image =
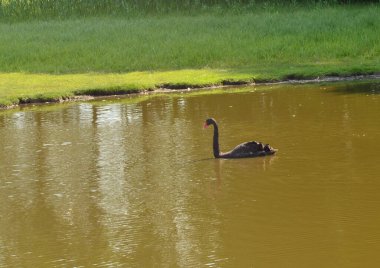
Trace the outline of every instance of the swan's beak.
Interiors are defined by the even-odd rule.
[[[206,122],[205,122],[203,126],[203,127],[205,130],[208,126]]]

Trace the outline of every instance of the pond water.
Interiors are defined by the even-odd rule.
[[[0,112],[0,267],[275,267],[377,267],[380,262],[380,119],[380,84],[362,82],[349,84],[287,85],[255,87],[231,90],[149,96],[116,100],[36,107]],[[225,160],[212,158],[212,129],[202,129],[204,119],[214,117],[219,123],[221,149],[227,151],[243,141],[256,140],[268,143],[279,150],[277,155],[260,158]]]

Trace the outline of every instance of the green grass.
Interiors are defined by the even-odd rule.
[[[3,21],[0,25],[0,106],[37,100],[44,101],[71,97],[77,94],[117,94],[157,88],[162,85],[180,87],[222,84],[224,80],[237,81],[283,80],[289,78],[310,78],[327,75],[348,75],[380,72],[380,4],[360,6],[324,6],[262,9],[258,12],[250,9],[240,13],[228,10],[184,16],[179,14],[129,17],[117,16],[113,18],[106,16],[83,18],[17,21]]]
[[[350,4],[379,3],[379,0],[232,0],[162,0],[61,0],[0,0],[0,19],[17,21],[24,20],[37,19],[85,17],[94,16],[119,16],[130,17],[146,15],[164,15],[171,14],[192,15],[202,13],[219,13],[232,12],[239,13],[247,11],[259,11],[290,7],[319,6],[324,6],[342,4]]]
[[[303,79],[319,77],[338,74],[341,75],[349,75],[357,71],[349,67],[323,66],[302,66],[287,68],[277,68],[275,69],[248,69],[244,71],[205,69],[193,70],[189,69],[173,71],[150,72],[112,73],[63,74],[43,74],[21,73],[0,73],[0,107],[5,107],[18,104],[38,102],[55,102],[74,98],[75,96],[88,95],[96,96],[103,95],[113,95],[135,93],[162,88],[176,88],[181,89],[228,84],[233,84],[236,82],[241,82],[248,83],[252,82],[281,81],[294,78]],[[372,70],[368,69],[369,74]]]
[[[132,19],[116,18],[101,18],[77,19],[62,21],[36,21],[16,23],[0,23],[1,44],[0,72],[65,73],[108,72],[124,72],[154,70],[172,70],[188,68],[213,68],[218,69],[237,68],[278,64],[352,64],[358,65],[362,63],[377,64],[380,53],[380,5],[358,7],[328,7],[320,9],[309,9],[279,12],[248,13],[243,15],[227,14],[223,16],[206,15],[194,16],[145,17]]]
[[[186,70],[159,72],[155,73],[149,72],[134,72],[123,74],[110,73],[106,74],[95,73],[81,74],[66,74],[62,75],[50,74],[7,73],[0,74],[0,105],[4,106],[14,104],[34,102],[45,102],[62,100],[71,98],[82,95],[106,95],[134,93],[157,88],[170,84],[181,88],[217,84],[221,84],[227,75],[226,71],[206,70]],[[250,75],[246,74],[233,74],[237,80],[249,79]]]

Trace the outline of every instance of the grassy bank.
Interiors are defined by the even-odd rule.
[[[178,13],[165,16],[157,15],[153,16],[115,17],[104,16],[58,20],[5,21],[0,24],[0,105],[38,100],[47,100],[87,93],[96,94],[119,93],[157,88],[162,85],[179,84],[186,86],[197,86],[223,83],[223,81],[279,80],[289,78],[308,78],[327,75],[344,75],[380,72],[380,4],[372,4],[361,6],[323,6],[261,9],[261,11],[249,10],[238,12],[225,10],[222,17],[219,13],[204,13],[184,16]]]
[[[368,74],[373,73],[372,68],[363,69],[359,72],[356,68],[348,67],[327,66],[323,67],[309,66],[294,66],[281,69],[276,66],[269,68],[242,70],[223,70],[207,69],[152,72],[110,73],[62,74],[0,73],[0,108],[10,107],[20,104],[33,103],[56,102],[73,99],[82,96],[101,96],[137,93],[154,90],[162,88],[168,89],[181,89],[223,85],[232,85],[244,83],[260,82],[281,81],[297,79],[312,79],[317,77],[334,76],[349,76],[353,74]]]
[[[163,87],[174,87],[181,88],[203,86],[208,85],[221,84],[226,76],[226,71],[208,70],[180,70],[178,71],[156,72],[133,72],[124,74],[106,73],[70,74],[59,75],[51,74],[4,73],[0,74],[0,105],[9,106],[13,104],[37,102],[49,102],[73,98],[76,96],[87,95],[107,95],[137,93],[143,91],[147,91]],[[249,74],[237,74],[232,75],[239,81],[243,80],[247,81],[251,78]]]

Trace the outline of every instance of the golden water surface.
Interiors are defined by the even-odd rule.
[[[228,90],[220,94],[184,94],[131,98],[114,101],[80,103],[30,108],[0,112],[0,267],[275,267],[380,267],[380,88],[378,83],[367,83],[254,87],[243,90]],[[279,149],[277,156],[263,158],[220,160],[212,159],[212,129],[201,129],[206,117],[214,117],[219,123],[221,149],[226,151],[243,141],[260,140]]]

